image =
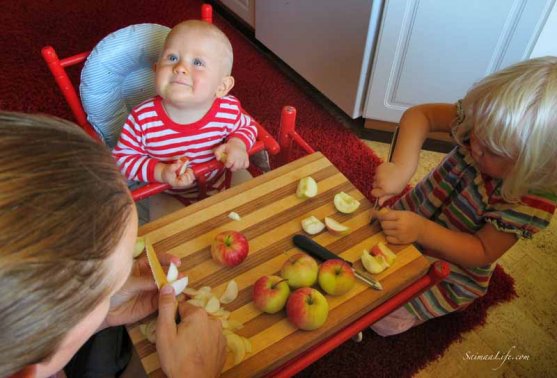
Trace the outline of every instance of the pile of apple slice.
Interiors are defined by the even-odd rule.
[[[235,332],[243,327],[242,323],[230,318],[230,312],[221,307],[221,304],[229,304],[237,298],[239,289],[235,280],[229,281],[223,294],[218,298],[212,291],[211,287],[205,286],[198,289],[189,288],[185,288],[183,293],[190,297],[187,302],[197,307],[204,308],[210,316],[219,320],[223,329],[223,333],[227,341],[227,347],[230,353],[232,353],[234,364],[240,363],[245,357],[247,353],[251,353],[252,349],[251,342],[246,338],[235,333]],[[155,344],[156,334],[156,318],[144,324],[140,325],[140,330],[148,341]]]
[[[396,254],[389,249],[386,244],[382,242],[379,242],[371,248],[371,250],[364,249],[364,250],[361,256],[361,261],[365,269],[369,272],[373,274],[377,274],[383,271],[388,268],[394,264],[396,258]]]

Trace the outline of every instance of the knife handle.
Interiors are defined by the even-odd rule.
[[[323,261],[334,259],[340,259],[344,261],[341,257],[333,253],[310,238],[304,235],[297,234],[293,236],[293,243],[298,247],[303,250],[307,252],[311,255],[318,258]]]

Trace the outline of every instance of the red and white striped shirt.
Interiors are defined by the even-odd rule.
[[[157,96],[140,104],[132,110],[123,128],[116,146],[112,152],[122,173],[130,180],[145,182],[154,182],[154,170],[157,162],[172,162],[180,158],[185,157],[194,165],[216,159],[213,150],[219,145],[232,137],[242,140],[246,145],[248,151],[256,141],[257,129],[251,117],[244,112],[238,99],[230,95],[215,100],[212,107],[203,118],[196,122],[189,124],[179,124],[172,121],[166,113],[162,105],[162,98]],[[214,172],[209,178],[215,178],[219,172]]]

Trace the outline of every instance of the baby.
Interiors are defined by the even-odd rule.
[[[132,110],[123,128],[113,154],[122,173],[130,180],[145,182],[160,182],[169,184],[175,193],[187,198],[195,198],[197,194],[194,175],[191,166],[215,159],[223,160],[225,167],[235,171],[249,166],[248,152],[255,142],[258,130],[251,118],[243,112],[239,100],[228,94],[234,85],[234,79],[231,75],[233,56],[232,46],[224,33],[215,26],[204,21],[190,20],[176,25],[167,36],[162,53],[155,66],[155,84],[157,96],[140,104]],[[214,192],[224,189],[224,170],[217,170],[207,174],[208,192]]]

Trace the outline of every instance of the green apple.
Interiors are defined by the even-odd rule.
[[[348,194],[344,192],[340,192],[335,195],[333,200],[335,208],[342,213],[348,214],[352,213],[358,209],[360,205],[360,202]]]
[[[314,216],[309,216],[301,221],[302,229],[307,233],[311,235],[314,235],[319,233],[325,229],[326,225],[317,218]]]
[[[348,233],[350,229],[349,227],[342,224],[334,219],[329,217],[325,217],[324,220],[325,225],[329,232],[336,235],[343,235]]]
[[[325,322],[328,316],[329,306],[325,297],[316,289],[306,287],[304,288],[299,288],[291,294],[287,302],[286,308],[288,320],[296,327],[302,330],[313,330],[322,326]]]
[[[287,280],[289,286],[293,289],[304,287],[310,287],[316,282],[318,274],[319,267],[315,259],[304,253],[298,253],[288,258],[283,265],[280,273],[281,277]]]
[[[281,277],[272,275],[273,276],[263,276],[259,278],[253,286],[252,297],[255,307],[264,312],[271,314],[278,312],[284,307],[290,294],[290,289],[285,279]]]
[[[355,276],[353,271],[349,264],[340,259],[333,259],[325,261],[321,264],[318,275],[318,281],[321,288],[328,294],[335,296],[343,295],[352,289],[355,283]]]
[[[312,177],[308,176],[301,179],[298,184],[296,194],[297,197],[302,198],[308,198],[315,197],[318,192],[318,186],[316,181]]]

